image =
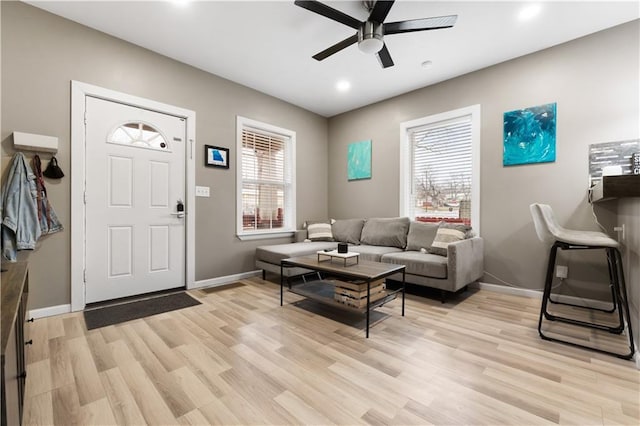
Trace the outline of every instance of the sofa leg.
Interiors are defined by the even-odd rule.
[[[447,292],[444,290],[440,290],[440,299],[442,304],[446,303],[447,296]]]
[[[262,270],[262,280],[266,280],[266,270]]]

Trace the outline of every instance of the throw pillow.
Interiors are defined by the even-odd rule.
[[[459,224],[450,224],[442,221],[440,224],[433,242],[427,250],[429,253],[443,256],[447,256],[447,248],[449,244],[466,239],[470,233],[471,227]]]
[[[303,228],[307,228],[307,238],[311,241],[334,241],[332,233],[332,225],[328,222],[307,221],[303,224]]]
[[[362,230],[364,223],[364,219],[345,219],[341,220],[337,220],[333,221],[332,228],[333,237],[335,241],[353,244],[360,244],[360,239]]]
[[[387,246],[392,247],[405,248],[407,244],[407,234],[410,222],[408,217],[399,217],[395,218],[373,218],[366,221],[362,230],[361,243],[364,244],[378,246]]]
[[[407,237],[407,244],[406,251],[420,251],[431,246],[434,240],[440,224],[439,222],[431,222],[433,223],[426,222],[414,221],[410,223],[409,230]]]

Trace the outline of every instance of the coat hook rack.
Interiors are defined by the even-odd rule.
[[[58,147],[58,137],[40,135],[13,131],[13,138],[14,148],[17,150],[24,150],[52,153],[57,153]]]

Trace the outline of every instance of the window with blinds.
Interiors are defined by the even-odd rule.
[[[444,221],[471,225],[477,230],[477,216],[479,212],[477,201],[479,197],[479,162],[477,158],[479,154],[479,138],[479,105],[404,123],[400,126],[404,133],[403,140],[401,190],[401,209],[403,214],[418,221],[433,222]]]
[[[239,197],[238,205],[240,214],[238,230],[238,235],[280,232],[290,230],[293,219],[293,208],[294,204],[292,154],[291,156],[292,138],[289,131],[282,132],[274,131],[274,127],[261,123],[252,122],[248,124],[248,118],[239,123],[239,165],[238,169]]]

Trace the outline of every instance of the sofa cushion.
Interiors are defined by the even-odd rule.
[[[344,219],[340,220],[335,220],[332,225],[332,233],[335,241],[344,242],[352,244],[360,244],[360,239],[362,230],[364,223],[364,219]]]
[[[272,264],[279,264],[282,259],[313,254],[320,250],[329,249],[336,249],[337,245],[335,242],[304,242],[300,243],[279,244],[257,247],[255,254],[256,260],[260,260]]]
[[[367,220],[364,224],[360,240],[362,244],[378,246],[385,246],[403,248],[407,245],[407,235],[410,221],[408,217],[399,217],[397,218],[372,218]]]
[[[364,245],[360,245],[355,247],[349,247],[349,252],[356,252],[360,254],[359,258],[360,260],[380,262],[382,256],[389,253],[400,252],[403,250],[395,247],[381,246]]]
[[[426,250],[430,253],[442,256],[447,256],[447,248],[450,243],[466,239],[471,230],[470,226],[458,224],[450,224],[445,222],[441,222],[433,242],[431,246]]]
[[[308,221],[304,223],[303,227],[307,229],[307,238],[312,241],[334,241],[332,233],[332,227],[331,223],[327,222],[315,221]]]
[[[405,265],[405,272],[408,274],[443,279],[447,279],[447,258],[442,256],[426,253],[422,253],[419,251],[402,251],[404,252],[389,253],[382,256],[381,261],[385,263],[390,263],[394,264]]]
[[[410,251],[411,250],[418,251],[429,248],[432,244],[435,238],[439,226],[439,222],[431,223],[415,221],[410,223],[407,239],[407,243],[406,250]]]

